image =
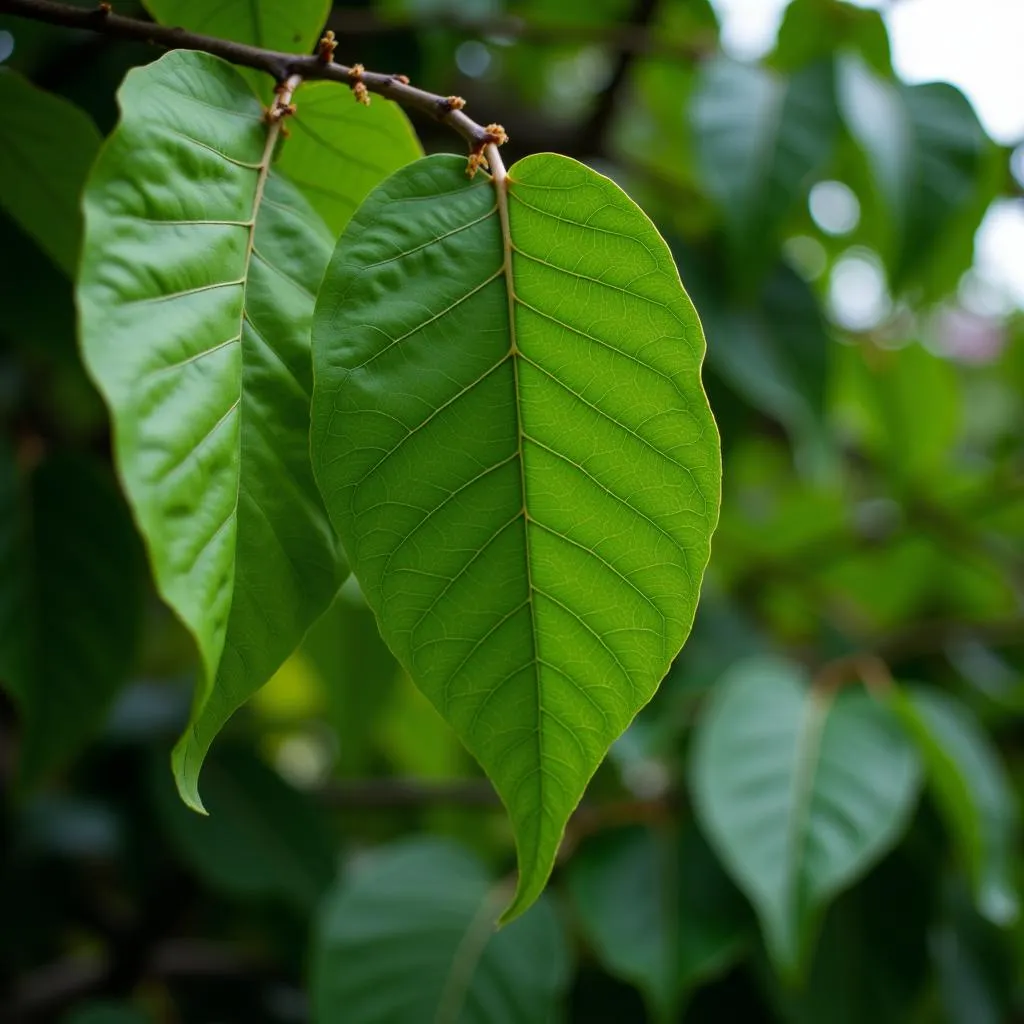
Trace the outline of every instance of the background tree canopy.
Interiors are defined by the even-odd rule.
[[[337,60],[398,74],[508,131],[509,209],[495,204],[487,175],[465,179],[462,142],[445,124],[324,80],[302,84],[284,115],[269,76],[211,57],[18,17],[0,0],[0,776],[0,1023],[490,1024],[757,1021],[803,1024],[1005,1024],[1024,1019],[1021,814],[1024,788],[1024,313],[975,268],[975,233],[993,203],[1021,203],[1020,155],[989,137],[967,98],[950,83],[905,84],[894,72],[883,15],[839,0],[791,0],[772,50],[756,62],[727,55],[710,0],[526,0],[508,3],[118,0],[113,12],[297,55],[313,52],[325,24],[337,35]],[[435,629],[427,583],[389,589],[389,571],[429,576],[432,555],[481,545],[474,521],[438,515],[413,545],[387,545],[378,505],[427,503],[433,486],[372,453],[405,445],[404,408],[428,407],[419,440],[454,474],[510,463],[520,491],[488,490],[489,532],[520,515],[532,474],[573,465],[594,511],[542,555],[549,616],[494,650],[495,672],[516,673],[515,648],[544,643],[548,693],[581,667],[615,685],[590,707],[568,704],[558,779],[542,806],[566,814],[599,761],[542,891],[560,833],[539,828],[531,867],[517,751],[493,740],[516,707],[449,690],[430,651],[464,625],[468,658],[492,640],[479,615],[516,616],[519,607],[454,606]],[[702,378],[722,442],[721,512],[691,634],[652,699],[656,653],[611,638],[632,628],[678,648],[693,612],[717,500],[717,454],[696,375],[700,331],[672,273],[670,251],[708,339]],[[351,358],[378,360],[384,337],[420,331],[439,357],[419,367],[393,363],[360,392],[331,346],[365,327]],[[610,582],[573,553],[605,551],[586,529],[628,538],[632,563]],[[471,389],[486,417],[452,427],[432,414]],[[636,351],[601,351],[599,332],[634,329],[652,332]],[[561,536],[539,486],[521,528]],[[493,373],[521,393],[530,424],[479,383]],[[201,359],[185,400],[164,386],[166,372]],[[582,371],[562,355],[568,331],[593,343]],[[457,234],[443,267],[409,256]],[[513,923],[492,928],[514,896],[517,845],[523,878]],[[334,430],[341,389],[357,425],[341,440]],[[582,278],[604,285],[601,302],[574,300]],[[670,335],[686,354],[681,370],[656,345]],[[235,330],[257,358],[231,368]],[[684,412],[664,420],[668,388],[687,397]],[[517,437],[520,468],[501,458],[501,437]],[[469,288],[483,296],[470,321],[458,311]],[[690,535],[675,576],[664,552]],[[197,453],[212,487],[187,477]],[[239,535],[224,554],[225,522]]]

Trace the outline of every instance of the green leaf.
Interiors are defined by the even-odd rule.
[[[9,452],[0,449],[0,676],[18,704],[22,726],[19,772],[23,783],[31,784],[78,752],[101,726],[112,699],[125,681],[134,659],[143,591],[143,562],[137,538],[125,505],[108,475],[89,459],[64,453],[51,456],[21,477]]]
[[[55,263],[72,278],[76,273],[81,240],[82,220],[79,205],[86,177],[100,145],[100,134],[88,116],[68,101],[38,89],[16,72],[0,68],[0,203],[25,232],[34,238]]]
[[[145,1014],[126,1003],[118,1003],[110,1001],[96,1001],[79,1007],[61,1019],[63,1024],[147,1024],[149,1019]]]
[[[118,467],[148,546],[158,588],[197,640],[203,667],[190,726],[175,751],[175,770],[184,800],[201,809],[197,786],[200,764],[216,733],[234,710],[273,674],[337,592],[343,566],[313,480],[307,454],[311,374],[308,333],[314,294],[330,251],[330,238],[318,217],[293,186],[268,171],[276,133],[264,124],[261,105],[232,67],[208,55],[178,51],[129,74],[119,94],[123,118],[103,150],[87,187],[85,249],[78,297],[84,358],[112,412]]]
[[[1013,874],[1019,857],[1017,843],[1019,819],[1016,796],[995,748],[969,709],[949,696],[931,689],[917,688],[907,692],[897,691],[893,696],[893,706],[921,753],[931,790],[953,834],[971,878],[978,910],[990,921],[1001,926],[1011,923],[1019,914],[1019,899]]]
[[[244,899],[279,897],[304,914],[309,912],[330,884],[335,872],[335,845],[324,820],[305,795],[288,785],[256,756],[243,749],[229,747],[210,756],[204,775],[208,818],[194,814],[178,799],[161,759],[154,762],[151,780],[156,806],[168,836],[180,855],[213,889]]]
[[[828,63],[813,64],[787,78],[763,68],[718,58],[703,67],[692,102],[691,111],[698,167],[705,190],[718,204],[740,266],[735,269],[748,283],[758,280],[777,258],[781,226],[832,155],[838,124],[832,66]]]
[[[725,968],[738,956],[748,931],[748,911],[695,828],[688,824],[676,835],[662,835],[645,828],[630,828],[599,838],[574,855],[569,872],[569,890],[585,936],[611,972],[638,985],[649,1001],[654,1020],[676,1022],[684,993]]]
[[[986,162],[987,138],[969,101],[954,87],[944,82],[910,86],[881,79],[854,55],[846,55],[839,61],[837,73],[839,106],[848,129],[865,154],[886,218],[886,237],[880,241],[886,253],[893,289],[899,291],[923,273],[942,251],[942,242],[962,212],[970,207]]]
[[[331,82],[314,82],[302,86],[295,94],[296,112],[288,121],[289,136],[278,155],[277,165],[302,192],[322,217],[335,237],[339,235],[353,213],[373,187],[399,168],[422,156],[422,148],[405,113],[394,103],[375,96],[369,108],[355,102],[350,91]]]
[[[479,861],[462,848],[437,840],[411,840],[369,855],[372,859],[326,898],[315,934],[311,985],[314,1024],[554,1024],[569,978],[569,956],[562,927],[550,903],[542,898],[526,916],[496,933],[493,921],[506,894],[493,886]]]
[[[648,220],[612,182],[569,158],[541,154],[519,162],[509,171],[507,195],[482,174],[470,182],[458,157],[433,156],[403,169],[372,193],[349,224],[324,279],[314,325],[313,459],[319,485],[386,642],[490,776],[513,818],[521,879],[508,919],[525,910],[543,889],[568,818],[609,746],[655,691],[690,629],[718,508],[720,471],[717,434],[699,378],[704,338],[666,247]]]
[[[218,0],[142,0],[145,6],[156,21],[221,38],[225,38],[269,49],[303,54],[310,52],[321,34],[331,7],[331,0]]]
[[[795,977],[803,968],[817,914],[830,899],[860,876],[897,841],[912,810],[918,793],[919,767],[916,756],[885,708],[862,691],[843,691],[837,695],[810,688],[798,667],[766,657],[739,663],[721,681],[699,725],[689,776],[699,820],[726,867],[758,910],[770,955],[782,974]]]
[[[891,73],[891,55],[887,28],[881,11],[867,10],[839,0],[793,0],[787,8],[779,32],[776,47],[770,58],[772,65],[783,70],[793,70],[832,56],[838,50],[854,50],[881,73]]]

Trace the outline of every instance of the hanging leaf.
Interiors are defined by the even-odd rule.
[[[307,453],[311,380],[308,333],[314,295],[330,252],[330,238],[319,218],[294,187],[268,170],[278,128],[265,125],[261,105],[232,67],[206,54],[178,51],[129,74],[119,96],[123,116],[96,164],[86,191],[86,236],[78,297],[84,359],[112,411],[118,467],[149,549],[158,589],[197,639],[203,667],[190,726],[175,751],[175,771],[184,800],[201,809],[197,786],[200,765],[211,742],[229,715],[272,675],[334,596],[343,566],[313,481]]]
[[[947,695],[931,689],[919,688],[894,694],[893,705],[921,753],[936,802],[946,818],[970,874],[979,911],[994,924],[1005,925],[1016,919],[1019,911],[1019,899],[1014,878],[1019,820],[1016,798],[998,754],[970,710]]]
[[[737,275],[750,284],[757,282],[777,260],[781,225],[831,156],[838,128],[832,64],[817,62],[786,78],[767,69],[718,58],[704,66],[690,107],[699,169],[704,188],[718,204],[735,253]]]
[[[66,454],[49,456],[22,479],[9,452],[0,448],[0,678],[11,691],[22,718],[19,772],[24,784],[31,784],[78,752],[102,723],[113,697],[126,680],[134,658],[143,588],[143,560],[131,519],[111,479],[92,461]]]
[[[99,132],[87,115],[71,103],[37,88],[16,72],[0,68],[0,204],[67,275],[74,277],[77,268],[82,226],[79,205],[84,182],[101,142]]]
[[[805,965],[812,929],[824,904],[859,877],[897,841],[915,804],[920,770],[916,756],[885,708],[862,691],[834,694],[811,689],[799,669],[783,661],[765,658],[739,663],[720,681],[697,732],[689,777],[699,819],[723,863],[757,909],[771,957],[783,975],[796,976]]]
[[[296,94],[297,113],[289,121],[289,137],[281,151],[276,164],[302,192],[322,217],[333,235],[338,236],[356,209],[371,189],[400,167],[422,156],[422,148],[404,112],[394,103],[375,96],[369,108],[353,101],[352,92],[331,82],[313,82],[302,86]]]
[[[430,157],[401,170],[371,194],[343,234],[322,286],[314,328],[315,393],[312,444],[318,482],[386,642],[490,776],[510,812],[517,838],[521,881],[508,920],[525,910],[544,888],[568,817],[613,740],[651,697],[689,632],[717,513],[720,469],[717,433],[699,380],[704,337],[665,245],[648,220],[612,182],[566,157],[538,155],[514,165],[504,186],[465,177],[463,159]]]
[[[331,7],[331,0],[143,0],[144,5],[156,21],[220,38],[225,38],[272,50],[309,54],[320,35]]]
[[[677,834],[663,835],[644,828],[625,829],[594,841],[575,854],[569,872],[569,889],[584,932],[608,970],[638,985],[649,1000],[653,1019],[671,1023],[678,1019],[680,1005],[687,991],[728,967],[737,958],[747,937],[749,912],[695,828],[687,824]]]
[[[479,861],[462,848],[437,840],[412,840],[372,854],[373,860],[326,897],[315,935],[311,986],[314,1024],[410,1024],[415,1021],[454,1024],[554,1024],[570,977],[565,935],[551,905],[544,899],[512,926],[495,932],[493,921],[502,900]]]

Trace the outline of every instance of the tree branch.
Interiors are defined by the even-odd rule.
[[[148,43],[168,49],[185,49],[205,52],[235,64],[268,73],[280,84],[295,74],[306,80],[327,80],[356,89],[361,85],[367,92],[377,94],[448,125],[464,138],[473,152],[480,152],[485,145],[500,141],[494,126],[482,126],[463,113],[461,100],[456,97],[445,97],[411,86],[404,76],[367,71],[356,65],[352,67],[337,63],[322,54],[299,55],[269,50],[115,14],[103,5],[91,10],[46,0],[0,0],[0,13],[70,28],[95,31],[112,37]]]

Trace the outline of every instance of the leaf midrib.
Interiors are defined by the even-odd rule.
[[[517,296],[515,290],[513,270],[513,248],[508,201],[509,180],[501,163],[498,159],[492,171],[492,182],[496,192],[503,251],[502,273],[506,283],[507,309],[510,337],[509,354],[512,362],[516,413],[517,449],[522,499],[522,508],[527,595],[532,639],[532,660],[535,680],[537,761],[542,767],[544,762],[543,723],[543,707],[540,674],[539,632],[537,628],[535,590],[532,575],[532,562],[530,544],[530,522],[524,452],[526,435],[524,431],[520,374],[521,352],[517,343],[516,320]],[[542,768],[536,774],[537,782],[538,816],[542,816],[544,809],[544,773]],[[538,837],[541,828],[538,822]]]

